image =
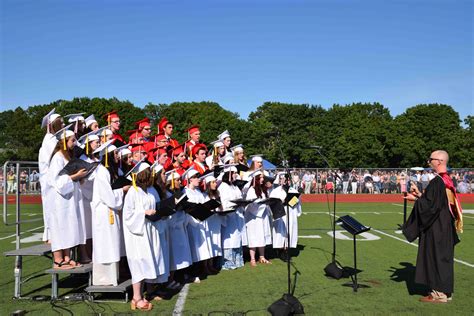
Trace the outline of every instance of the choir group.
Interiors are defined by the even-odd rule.
[[[173,123],[164,118],[158,123],[158,132],[152,136],[152,124],[148,118],[136,122],[136,129],[128,132],[128,141],[120,135],[120,117],[116,111],[109,113],[104,117],[108,125],[100,128],[93,114],[84,119],[83,113],[61,116],[54,109],[43,118],[42,127],[47,130],[38,156],[45,228],[43,240],[51,244],[55,269],[73,269],[92,261],[94,285],[116,285],[126,272],[131,276],[133,291],[132,309],[151,310],[151,299],[159,300],[163,289],[179,289],[184,282],[200,282],[200,277],[216,273],[220,270],[232,270],[244,266],[243,251],[249,249],[250,267],[272,263],[265,257],[265,247],[270,245],[279,250],[288,248],[287,228],[289,219],[291,249],[297,245],[297,217],[302,213],[297,192],[293,192],[284,173],[272,178],[263,168],[261,155],[252,156],[250,167],[242,145],[231,146],[231,134],[226,130],[208,147],[200,141],[200,129],[196,124],[186,130],[188,140],[181,144],[173,138]]]

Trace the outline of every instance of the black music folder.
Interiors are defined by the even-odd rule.
[[[282,217],[286,214],[284,206],[282,201],[278,198],[268,198],[257,202],[260,204],[267,204],[270,208],[274,220],[278,219]]]
[[[204,203],[200,203],[186,202],[187,206],[188,207],[183,210],[195,218],[201,221],[203,221],[217,212],[215,212],[211,211],[219,207],[221,204],[218,200],[210,199],[210,200]]]
[[[132,183],[132,181],[131,181],[124,176],[119,176],[112,184],[112,188],[113,190],[117,189],[122,188],[125,186],[133,184]]]
[[[74,158],[69,161],[59,173],[59,175],[72,175],[79,171],[79,170],[84,169],[88,172],[82,177],[84,178],[88,177],[97,167],[101,163],[97,162],[90,163],[81,159],[75,158]],[[80,179],[75,180],[79,182]]]

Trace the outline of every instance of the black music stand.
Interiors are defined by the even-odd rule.
[[[358,284],[357,277],[358,272],[357,269],[356,243],[356,235],[370,230],[370,227],[365,226],[349,215],[346,215],[339,218],[336,222],[339,225],[343,228],[353,236],[354,265],[354,273],[355,274],[351,275],[352,283],[347,283],[343,286],[351,286],[354,292],[358,292],[358,288],[368,288],[369,286],[361,284]]]

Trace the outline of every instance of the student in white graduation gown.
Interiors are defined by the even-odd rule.
[[[111,143],[110,140],[95,150],[95,154],[100,154],[102,162],[95,171],[93,184],[91,205],[92,211],[92,221],[93,251],[92,255],[93,261],[93,285],[110,285],[117,286],[119,277],[119,262],[121,257],[122,239],[122,226],[120,214],[122,208],[124,195],[130,187],[129,185],[113,190],[111,184],[111,175],[109,171],[105,166],[105,161],[104,154]]]
[[[171,217],[169,221],[170,252],[170,273],[187,268],[193,263],[187,230],[188,216],[183,210],[177,210]],[[169,197],[173,196],[176,191],[181,191],[181,176],[174,170],[170,170],[166,175],[167,196]],[[175,282],[184,281],[184,274],[178,281],[178,276],[172,278]]]
[[[61,269],[66,269],[80,266],[80,264],[70,258],[70,249],[78,245],[84,245],[86,241],[82,225],[81,218],[83,211],[82,196],[79,182],[87,173],[83,168],[72,175],[58,175],[73,156],[73,151],[76,141],[74,132],[65,129],[57,135],[59,140],[53,152],[47,175],[48,186],[52,189],[51,197],[54,201],[54,206],[50,215],[51,248],[53,252],[54,268]]]
[[[132,277],[133,297],[131,304],[131,309],[137,309],[150,310],[153,305],[143,297],[142,288],[142,281],[154,280],[160,275],[159,258],[156,258],[156,242],[159,242],[159,235],[152,223],[145,216],[155,214],[156,201],[154,195],[148,191],[152,184],[150,165],[142,161],[137,163],[131,171],[133,186],[128,191],[125,197],[123,209],[123,228],[125,245],[128,263]]]
[[[244,265],[242,248],[243,240],[246,239],[244,214],[243,213],[243,208],[236,205],[232,200],[242,199],[242,195],[240,189],[236,186],[232,184],[235,173],[238,170],[233,166],[225,166],[222,175],[222,181],[218,187],[219,194],[221,199],[222,208],[224,212],[235,210],[235,211],[227,213],[223,218],[221,235],[223,252],[222,270],[230,270],[245,266]]]
[[[250,254],[250,264],[253,268],[257,265],[256,260],[256,251],[258,248],[259,257],[258,262],[264,264],[270,264],[271,262],[266,259],[264,254],[265,248],[269,239],[271,240],[271,230],[269,220],[269,208],[267,204],[257,202],[268,197],[266,189],[264,185],[264,178],[262,170],[257,170],[248,175],[251,179],[252,183],[246,194],[246,200],[256,200],[246,206],[245,213],[245,220],[246,224],[248,245]]]
[[[212,258],[212,249],[209,245],[208,241],[209,231],[206,221],[201,221],[188,214],[188,221],[187,226],[188,234],[194,266],[194,282],[200,282],[199,276],[203,274],[211,274],[208,273],[206,260]],[[181,177],[187,180],[187,185],[184,191],[188,198],[188,202],[199,203],[205,203],[205,198],[199,187],[200,182],[199,177],[200,175],[198,171],[191,167]]]
[[[287,215],[273,221],[273,249],[285,249],[288,247],[287,236],[287,221]],[[298,218],[301,214],[301,204],[298,200],[298,202],[292,206],[285,206],[285,212],[289,210],[290,234],[290,248],[296,248],[298,240]],[[284,174],[279,174],[276,180],[274,181],[278,183],[278,186],[271,191],[270,196],[272,198],[279,198],[283,202],[285,201],[287,194],[283,186],[284,186],[286,178]],[[289,193],[298,193],[298,191],[292,188],[289,188]]]
[[[207,262],[207,268],[209,272],[214,273],[218,273],[221,263],[220,257],[222,256],[222,246],[221,231],[222,223],[224,216],[218,214],[218,212],[222,211],[222,207],[219,207],[213,210],[216,214],[212,215],[205,220],[207,223],[209,233],[207,242],[212,251],[212,257]],[[214,199],[220,202],[220,197],[219,192],[217,189],[217,179],[213,176],[213,172],[201,177],[201,180],[204,181],[206,189],[204,193],[205,199],[207,201],[211,199]]]
[[[43,119],[41,128],[47,128],[47,132],[44,137],[39,152],[38,157],[39,179],[41,191],[43,212],[44,228],[43,236],[42,240],[46,242],[50,241],[51,237],[50,228],[50,214],[54,205],[54,198],[51,197],[53,190],[48,184],[46,177],[49,167],[52,153],[58,141],[54,134],[58,131],[62,129],[64,125],[61,116],[55,112],[53,108]]]
[[[91,261],[92,251],[92,214],[91,203],[93,196],[93,187],[95,171],[81,182],[81,188],[84,211],[83,217],[81,219],[85,230],[86,242],[86,248],[81,249],[81,263],[87,263]],[[90,163],[99,161],[94,155],[94,151],[99,147],[99,137],[93,132],[81,136],[78,141],[81,148],[83,148],[83,152],[79,158],[80,159]]]

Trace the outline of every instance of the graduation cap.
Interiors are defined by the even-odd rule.
[[[130,142],[134,139],[139,139],[137,138],[143,137],[143,136],[139,129],[133,129],[135,130],[130,130],[126,131],[126,133],[129,137],[129,142]]]
[[[193,176],[200,175],[200,174],[194,167],[190,167],[183,173],[181,177],[182,177],[183,181],[185,179],[189,179],[193,177]]]
[[[261,154],[254,154],[256,155],[251,155],[250,157],[253,162],[263,162],[263,155]]]
[[[68,118],[68,122],[71,123],[80,121],[84,121],[85,120],[83,116],[86,113],[84,112],[82,113],[78,113],[65,115],[64,118]]]
[[[59,140],[57,141],[63,141],[63,149],[65,150],[67,149],[66,140],[67,138],[75,135],[75,133],[69,129],[72,125],[73,124],[69,124],[58,131],[53,135]]]
[[[172,156],[177,156],[182,153],[184,152],[184,147],[183,149],[184,143],[183,145],[179,145],[173,148],[172,151]]]
[[[243,146],[242,144],[238,144],[238,145],[232,147],[229,149],[233,152],[243,152]]]
[[[141,172],[145,170],[150,168],[150,165],[145,161],[146,157],[144,157],[136,164],[129,170],[125,176],[126,178],[130,178],[128,177],[131,176],[132,184],[135,189],[138,190],[136,184],[136,175]]]
[[[79,147],[83,148],[85,147],[87,156],[89,154],[88,143],[92,141],[98,141],[99,139],[99,137],[96,131],[92,131],[90,132],[85,134],[78,139],[79,145],[80,143]]]
[[[150,125],[150,121],[149,118],[145,118],[143,119],[138,121],[134,123],[134,124],[139,131],[141,131],[144,127],[148,126],[152,126]]]
[[[87,177],[98,167],[99,163],[100,162],[94,162],[90,163],[84,160],[76,158],[74,158],[69,161],[59,173],[59,175],[72,175],[76,173],[80,170],[85,169],[87,172],[81,179]],[[79,181],[80,179],[76,179],[73,181]]]
[[[164,134],[164,130],[167,124],[171,124],[166,117],[163,117],[160,121],[157,126],[158,126],[158,134]]]
[[[162,171],[163,170],[164,170],[163,166],[162,165],[157,162],[159,161],[155,161],[150,167],[150,171],[151,169],[152,171],[153,176],[158,173]]]
[[[224,164],[228,164],[230,161],[234,160],[234,156],[231,154],[230,153],[226,154],[223,158],[223,160]]]
[[[109,167],[108,162],[108,155],[110,151],[108,147],[113,146],[112,144],[115,140],[116,139],[111,139],[104,143],[95,150],[94,150],[93,154],[99,154],[100,158],[101,158],[105,156],[105,167]],[[114,150],[116,147],[114,146]]]
[[[204,183],[208,184],[213,181],[214,181],[218,180],[214,177],[214,175],[212,171],[210,172],[206,174],[205,174],[199,178],[200,181],[204,181]]]
[[[188,136],[189,139],[190,137],[190,135],[196,132],[199,132],[200,130],[200,129],[199,125],[192,125],[192,126],[187,129],[186,129]]]
[[[43,117],[41,125],[41,128],[47,127],[49,134],[49,124],[53,122],[55,120],[60,117],[60,114],[55,113],[55,108],[53,108],[50,112]]]
[[[91,124],[96,123],[97,123],[97,120],[96,120],[94,115],[92,114],[86,118],[85,119],[85,123],[86,127],[89,127]]]
[[[106,120],[108,125],[112,124],[111,123],[111,120],[116,118],[119,119],[119,117],[117,111],[114,110],[108,113],[103,116],[103,119]]]
[[[229,134],[228,130],[225,130],[225,131],[218,135],[218,139],[222,141],[226,138],[229,137],[230,137],[230,132]]]
[[[166,183],[170,182],[171,186],[171,189],[174,190],[176,186],[176,180],[181,179],[181,177],[178,172],[174,169],[165,173],[166,179]]]
[[[193,157],[197,154],[199,150],[204,149],[207,153],[207,148],[204,144],[200,143],[193,146],[192,151],[192,155]]]

